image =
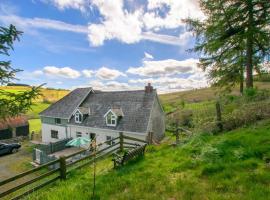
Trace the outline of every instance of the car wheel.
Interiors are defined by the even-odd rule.
[[[18,150],[19,149],[13,148],[11,152],[14,153],[16,153]]]

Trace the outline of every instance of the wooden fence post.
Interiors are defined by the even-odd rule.
[[[216,103],[216,107],[217,121],[217,126],[219,130],[219,132],[223,131],[223,126],[222,122],[221,109],[220,103],[218,100]]]
[[[66,160],[65,156],[61,156],[60,159],[60,178],[63,180],[67,179],[66,178]]]
[[[124,143],[123,145],[124,140],[123,136],[123,132],[121,132],[119,133],[120,141],[120,151],[123,152],[124,150],[124,146],[123,148]]]
[[[175,133],[176,139],[176,145],[179,145],[180,143],[180,137],[179,139],[180,133],[179,135],[180,130],[181,129],[177,128]]]

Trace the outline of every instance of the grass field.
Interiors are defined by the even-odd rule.
[[[260,200],[265,200],[270,199],[270,168],[269,164],[270,154],[270,121],[266,120],[252,126],[235,130],[222,135],[214,136],[206,134],[200,135],[196,135],[189,141],[181,146],[177,147],[171,146],[172,140],[170,136],[159,146],[149,146],[145,157],[136,160],[117,170],[112,169],[112,162],[108,159],[98,163],[97,189],[97,193],[100,199],[131,200],[143,199],[146,200],[159,199],[163,200],[190,199],[200,199],[237,200],[241,199]],[[79,200],[90,199],[92,191],[92,165],[79,171],[73,172],[66,181],[59,181],[52,186],[43,189],[27,198],[28,199],[57,200],[60,199],[75,199]]]
[[[41,92],[42,96],[41,96],[34,101],[37,102],[54,102],[61,98],[70,92],[68,91],[70,90],[54,89],[41,88]],[[15,93],[19,93],[25,91],[30,90],[30,87],[20,86],[0,86],[0,89],[11,92]]]

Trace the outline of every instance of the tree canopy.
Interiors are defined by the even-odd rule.
[[[31,89],[23,92],[17,93],[11,92],[5,91],[7,90],[0,89],[0,119],[5,119],[9,117],[15,116],[26,112],[30,109],[34,99],[40,95],[40,87],[32,87]],[[18,40],[22,32],[17,30],[15,26],[11,25],[8,27],[0,27],[0,54],[4,56],[9,56],[9,51],[13,49],[13,43]],[[6,85],[16,79],[16,73],[23,70],[13,68],[10,61],[4,60],[6,61],[0,61],[0,85]]]
[[[245,70],[246,84],[247,88],[253,88],[253,70],[260,72],[260,66],[270,54],[270,0],[200,0],[200,6],[206,17],[204,20],[194,19],[186,19],[190,31],[194,31],[196,38],[196,43],[192,51],[199,53],[200,59],[200,67],[201,67],[208,72],[209,78],[213,83],[222,86],[229,87],[243,80],[243,70]]]

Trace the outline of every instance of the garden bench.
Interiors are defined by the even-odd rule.
[[[111,160],[114,161],[114,168],[118,167],[116,166],[121,166],[125,164],[128,161],[136,157],[144,155],[145,149],[147,144],[146,144],[139,146],[126,152],[122,155],[120,155],[116,153],[112,154],[114,155],[114,158]]]

